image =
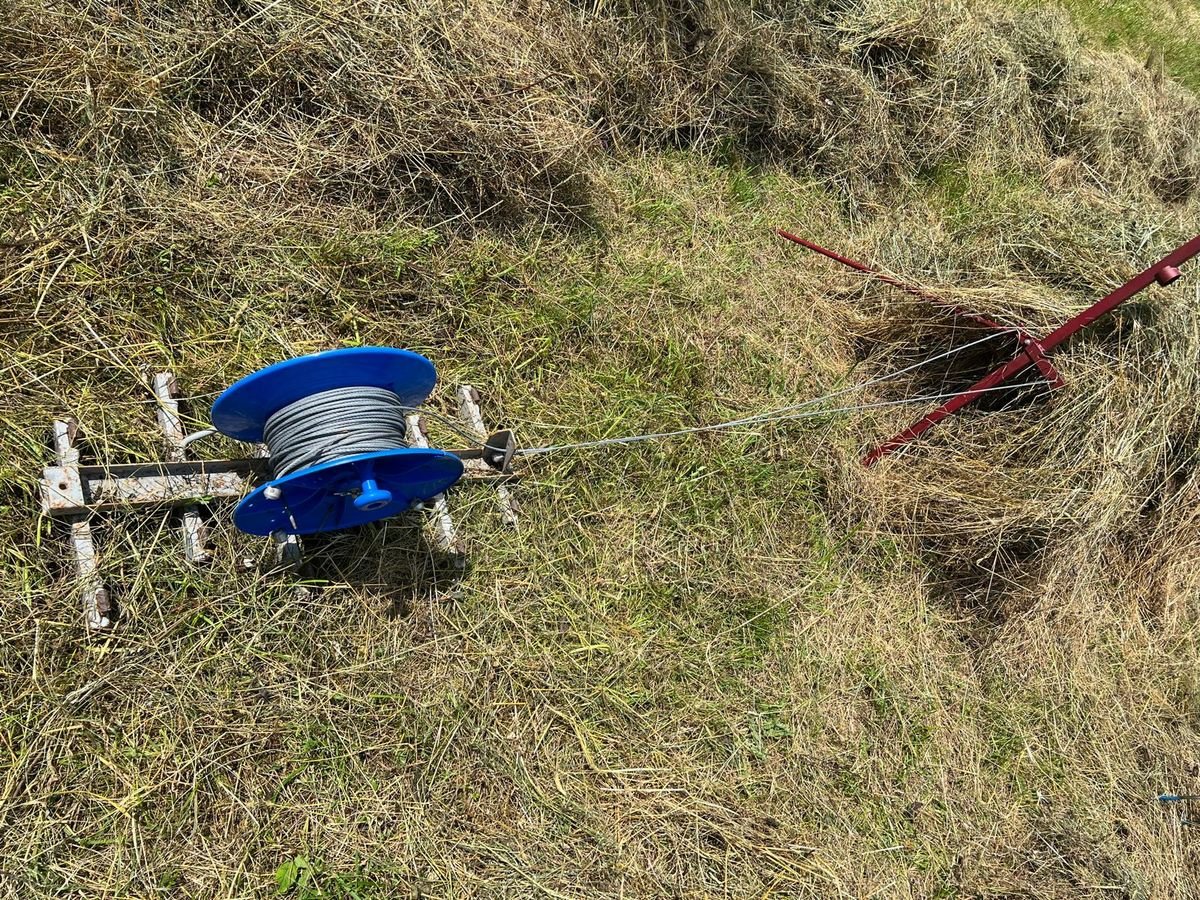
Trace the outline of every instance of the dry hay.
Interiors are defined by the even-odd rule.
[[[9,0],[0,11],[0,345],[18,360],[4,390],[2,515],[13,571],[41,573],[47,586],[15,588],[11,668],[33,665],[47,697],[82,671],[118,721],[144,720],[213,768],[200,774],[165,753],[152,759],[150,796],[196,790],[269,795],[280,775],[253,763],[274,758],[291,727],[353,775],[335,784],[299,781],[299,802],[340,814],[360,803],[369,822],[295,816],[343,858],[393,840],[380,823],[395,813],[409,827],[403,852],[511,885],[527,859],[492,855],[512,820],[539,829],[529,843],[544,848],[573,815],[608,840],[616,816],[632,818],[635,890],[658,893],[674,878],[699,892],[734,858],[747,887],[763,894],[808,865],[803,837],[742,814],[741,785],[725,764],[685,766],[711,736],[649,687],[712,664],[666,653],[638,687],[664,708],[644,712],[584,667],[587,654],[548,655],[539,640],[577,627],[576,598],[617,597],[641,579],[663,595],[660,617],[687,606],[677,588],[652,581],[657,568],[731,603],[766,596],[797,573],[782,562],[796,522],[762,499],[745,515],[775,555],[742,584],[721,579],[762,548],[720,544],[731,526],[718,510],[685,537],[657,525],[661,504],[636,496],[655,528],[593,586],[588,542],[544,523],[557,565],[527,578],[558,593],[525,600],[517,637],[487,632],[502,669],[463,670],[472,653],[388,637],[357,648],[359,606],[313,609],[283,638],[269,609],[231,575],[202,591],[184,582],[160,646],[139,647],[124,670],[155,689],[125,694],[65,625],[43,639],[39,608],[66,580],[41,569],[28,514],[48,391],[91,412],[95,447],[113,460],[147,457],[155,441],[102,427],[145,411],[131,395],[142,362],[182,358],[192,382],[218,387],[269,359],[427,318],[429,346],[489,341],[469,332],[467,306],[534,292],[537,254],[492,266],[485,253],[522,228],[548,241],[620,241],[605,225],[630,221],[610,174],[672,149],[821,186],[835,211],[820,222],[844,249],[1000,319],[1044,331],[1196,230],[1200,102],[1151,66],[1088,49],[1063,13],[936,0],[844,2],[490,2],[101,4]],[[886,648],[921,633],[900,673],[946,735],[987,716],[953,707],[954,685],[1000,676],[1053,697],[1098,686],[1109,662],[1133,685],[1108,717],[1095,745],[1135,732],[1145,744],[1086,759],[1102,785],[1184,770],[1177,723],[1137,732],[1139,709],[1184,706],[1187,684],[1139,678],[1162,652],[1186,655],[1196,611],[1197,309],[1178,290],[1150,294],[1060,354],[1069,387],[1054,398],[960,417],[902,458],[865,473],[855,451],[912,415],[897,411],[839,439],[816,487],[794,487],[857,541],[814,633],[832,645],[868,632]],[[797,262],[794,276],[750,240],[779,302],[767,321],[795,325],[785,336],[753,332],[760,309],[710,312],[702,347],[744,361],[788,340],[787,369],[812,345],[828,351],[810,369],[886,373],[965,336],[918,302],[833,272],[804,287],[820,266]],[[1133,813],[1127,845],[1035,800],[1036,834],[1022,831],[1028,797],[1012,795],[987,859],[961,856],[946,880],[963,888],[1069,895],[1088,877],[1162,890],[1186,855]],[[838,661],[810,686],[828,758],[777,773],[812,808],[829,802],[847,849],[819,884],[857,894],[883,889],[851,828],[891,782],[835,797],[830,785],[858,784],[850,758],[872,724],[829,683],[858,690],[857,674]],[[161,659],[192,652],[185,614],[205,622],[217,597],[244,611],[254,636],[293,654],[228,673],[245,641],[212,630],[195,672],[232,687],[229,701],[182,677],[164,690]],[[625,735],[571,719],[576,698],[603,722],[625,721],[656,765],[636,803],[604,781],[642,773],[562,772],[537,755],[545,735],[558,760],[622,748]],[[57,826],[87,819],[92,799],[66,790],[54,764],[12,751],[56,810],[13,809],[21,852],[70,845]],[[196,823],[197,892],[214,893],[242,877],[245,833],[257,812],[239,807],[231,818]],[[631,290],[597,317],[629,359],[678,349],[637,333],[650,302]],[[883,537],[922,555],[899,593],[863,601]],[[946,789],[946,832],[965,842],[992,817],[991,782],[981,777],[965,799]],[[585,477],[552,482],[598,508],[563,528],[631,530],[641,519],[592,493]],[[928,591],[981,650],[964,663],[937,641],[924,609],[896,620]],[[880,389],[879,400],[965,383],[992,360],[980,352],[928,378]],[[532,340],[496,364],[553,392],[553,351]],[[409,706],[381,713],[348,697],[394,690],[393,667],[412,659]],[[147,526],[128,538],[142,552],[129,569],[152,582],[167,540]],[[881,718],[909,698],[877,672],[866,677],[868,714]],[[985,751],[968,744],[946,751],[951,782],[986,766]],[[511,778],[486,755],[510,729],[524,737]],[[100,796],[121,796],[122,780],[96,760],[112,735],[99,734],[91,770]],[[616,377],[610,387],[648,427],[659,413]],[[44,739],[78,728],[70,702],[47,712]],[[724,804],[667,801],[693,775]],[[662,475],[635,455],[612,464],[633,482]],[[467,810],[460,824],[427,817],[428,797]],[[722,341],[730,320],[759,343],[749,355]],[[1122,847],[1140,847],[1147,875],[1121,870]],[[590,831],[568,860],[580,870],[597,854]],[[717,387],[747,402],[753,394],[738,372]],[[384,752],[406,728],[402,752],[430,751],[419,763]],[[559,855],[544,867],[560,887],[574,883]],[[607,870],[592,875],[597,894],[625,882]],[[650,265],[637,289],[669,295]],[[1130,649],[1086,655],[1117,632]],[[910,874],[913,893],[938,887],[933,873]],[[720,705],[689,696],[682,702],[722,720]],[[1049,724],[1039,734],[1061,750],[1074,744]],[[512,780],[540,793],[529,814]],[[527,577],[515,561],[495,579]]]

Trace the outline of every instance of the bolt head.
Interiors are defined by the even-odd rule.
[[[269,485],[264,491],[264,496],[270,500],[279,500],[282,496],[282,492],[280,488],[274,485]]]
[[[1165,266],[1156,273],[1155,277],[1158,283],[1163,286],[1169,285],[1181,277],[1182,272],[1175,266]]]

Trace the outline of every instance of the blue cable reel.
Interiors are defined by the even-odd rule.
[[[266,535],[279,531],[303,535],[349,528],[399,514],[449,488],[461,478],[464,469],[461,457],[443,449],[405,446],[404,415],[426,400],[437,381],[432,361],[411,351],[384,346],[333,350],[282,361],[240,379],[224,391],[213,404],[210,420],[219,432],[242,441],[268,443],[274,478],[242,499],[233,513],[234,525],[249,534]]]

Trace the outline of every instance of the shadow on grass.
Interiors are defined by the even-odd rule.
[[[465,554],[446,551],[434,546],[419,514],[408,515],[346,530],[306,536],[304,540],[304,562],[299,573],[310,586],[341,584],[367,589],[386,604],[386,614],[393,618],[405,618],[434,601],[452,601],[458,597],[463,579],[469,574],[470,560]]]

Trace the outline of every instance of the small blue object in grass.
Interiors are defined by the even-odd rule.
[[[311,398],[324,392],[357,388],[386,390],[388,402],[381,408],[377,391],[371,399],[328,401],[325,406],[314,405],[312,427],[304,420],[294,432],[318,443],[314,448],[288,446],[289,457],[303,456],[311,448],[319,461],[285,473],[247,495],[234,511],[234,522],[242,531],[263,536],[279,531],[303,535],[352,527],[399,514],[449,488],[463,475],[462,461],[445,450],[406,447],[400,408],[415,408],[426,399],[437,381],[433,364],[421,355],[397,348],[373,347],[329,351],[283,361],[241,379],[220,395],[212,407],[212,422],[219,432],[246,441],[262,441],[269,418],[285,408]],[[371,452],[355,452],[355,444],[371,446]],[[345,444],[345,455],[336,452]]]

